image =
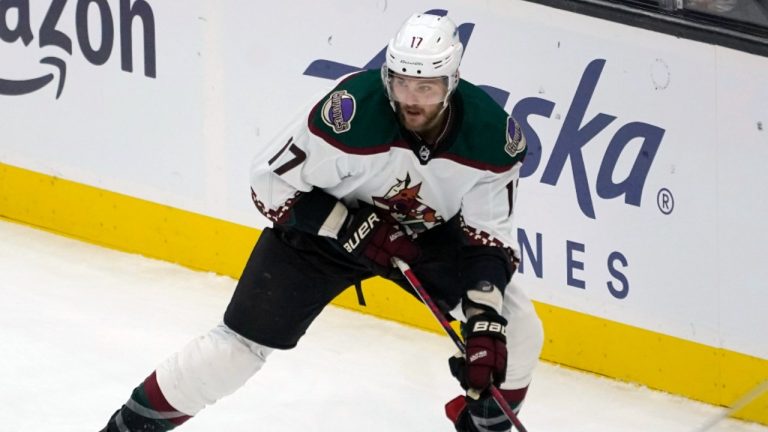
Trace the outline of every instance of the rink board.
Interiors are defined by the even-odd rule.
[[[270,143],[300,106],[314,102],[344,73],[381,67],[384,47],[398,25],[412,12],[448,13],[457,24],[465,48],[461,76],[482,88],[521,124],[529,148],[514,209],[522,261],[515,281],[536,301],[547,328],[546,359],[725,405],[768,377],[765,246],[768,242],[768,195],[758,193],[768,182],[768,109],[768,58],[516,0],[371,1],[331,0],[263,3],[189,0],[182,9],[174,2],[156,0],[52,2],[21,1],[0,8],[0,164],[0,213],[5,217],[107,246],[236,277],[258,233],[269,222],[253,208],[248,185],[250,159],[271,156]],[[367,312],[426,328],[432,321],[422,307],[381,281],[366,281]],[[741,415],[766,422],[767,405],[763,398]],[[355,308],[356,297],[348,291],[338,303]]]
[[[177,263],[197,270],[210,271],[237,278],[259,233],[256,229],[185,211],[0,163],[0,217],[108,247]],[[768,377],[768,361],[736,352],[694,342],[539,302],[534,302],[545,327],[545,342],[542,359],[717,405],[728,406]],[[425,307],[390,283],[378,278],[363,283],[367,306],[360,306],[353,288],[345,291],[334,304],[438,333],[442,331]],[[737,413],[736,417],[768,424],[768,393]]]

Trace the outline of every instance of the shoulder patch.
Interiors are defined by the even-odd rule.
[[[522,152],[526,148],[526,143],[521,131],[518,123],[514,120],[512,116],[509,116],[507,120],[507,129],[505,150],[510,156],[514,157]]]
[[[325,124],[332,128],[337,133],[343,133],[351,130],[351,122],[354,117],[356,110],[356,101],[353,95],[349,94],[346,90],[332,92],[322,106],[320,115]]]

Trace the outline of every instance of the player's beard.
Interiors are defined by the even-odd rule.
[[[399,103],[397,113],[399,118],[404,127],[409,130],[418,134],[424,134],[434,130],[442,126],[442,115],[444,112],[442,109],[442,103],[431,105],[407,105]]]

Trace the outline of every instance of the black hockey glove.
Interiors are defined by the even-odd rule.
[[[336,238],[348,219],[349,211],[341,201],[319,188],[314,188],[310,191],[301,193],[287,215],[281,223],[283,225],[301,231],[316,235]]]
[[[386,276],[392,268],[391,257],[397,257],[407,262],[411,262],[417,259],[421,254],[420,249],[398,226],[387,221],[376,213],[373,206],[364,206],[355,212],[342,234],[339,235],[339,242],[347,252],[364,261],[375,273]]]
[[[492,384],[498,385],[505,381],[507,364],[506,329],[507,321],[497,313],[491,312],[483,312],[469,318],[462,328],[465,342],[466,354],[449,358],[449,365],[452,375],[456,377],[463,388],[475,394],[484,392]]]

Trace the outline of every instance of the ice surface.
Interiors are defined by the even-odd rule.
[[[219,322],[235,284],[235,280],[100,247],[0,220],[0,432],[55,431],[97,431],[130,394],[131,390],[165,357]],[[448,373],[446,358],[455,352],[449,338],[330,306],[318,319],[295,350],[274,353],[261,371],[239,391],[205,410],[177,431],[334,431],[452,431],[443,413],[443,404],[461,390]],[[541,362],[520,419],[530,431],[607,432],[654,431],[691,432],[723,409]],[[730,420],[719,423],[712,431],[768,432],[768,427]]]

